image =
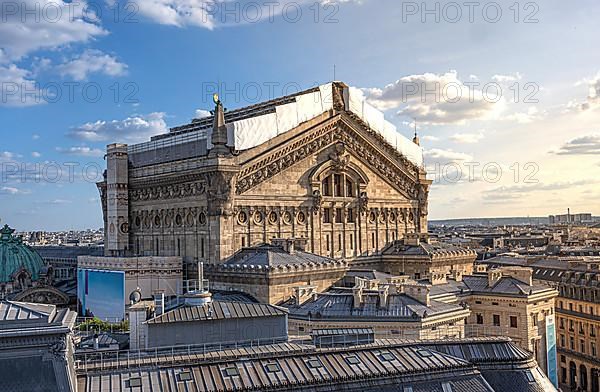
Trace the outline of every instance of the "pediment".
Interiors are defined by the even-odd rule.
[[[296,132],[280,136],[279,140],[274,141],[271,148],[263,148],[255,152],[251,151],[246,152],[236,183],[236,194],[242,194],[275,176],[283,172],[302,161],[341,144],[354,159],[360,161],[395,189],[408,198],[415,198],[418,192],[417,185],[422,174],[422,170],[401,154],[380,135],[371,129],[357,117],[351,113],[343,112],[332,115],[328,120],[301,132]]]

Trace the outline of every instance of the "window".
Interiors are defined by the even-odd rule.
[[[353,184],[351,180],[347,179],[346,180],[346,197],[354,197],[354,193]]]
[[[350,233],[350,249],[353,250],[354,248],[354,237],[352,233]]]
[[[565,347],[565,337],[564,335],[560,335],[560,345],[561,347]]]
[[[353,209],[351,208],[350,207],[347,211],[347,222],[349,223],[353,223],[355,222],[355,218]]]
[[[324,208],[323,211],[323,223],[331,223],[331,209],[329,208]]]
[[[535,378],[533,376],[532,372],[530,370],[526,370],[525,373],[527,380],[531,383],[535,382]]]
[[[128,381],[128,386],[131,388],[141,387],[142,385],[142,383],[141,378],[137,377],[138,378],[130,378]]]
[[[265,369],[267,372],[274,373],[279,372],[281,371],[281,367],[276,363],[270,363],[265,365]]]
[[[323,367],[323,366],[320,360],[316,359],[310,359],[306,361],[307,366],[314,369]]]
[[[379,360],[389,362],[394,360],[397,358],[390,352],[383,352],[379,354]]]
[[[447,382],[444,382],[440,385],[442,385],[442,388],[443,392],[453,392],[453,390],[451,384]]]
[[[330,177],[326,177],[322,182],[322,195],[325,196],[331,196],[330,179]]]
[[[333,178],[334,180],[334,196],[339,197],[344,196],[342,193],[342,186],[341,179],[341,175],[335,173]]]
[[[493,325],[496,326],[500,326],[500,315],[494,314],[493,317]]]
[[[357,356],[356,355],[353,355],[345,357],[346,362],[351,365],[357,365],[361,363],[361,362]]]
[[[335,211],[335,223],[342,223],[343,216],[342,209],[343,208],[336,208]]]
[[[482,302],[480,301],[475,301],[476,304],[482,304]]]
[[[484,320],[483,315],[478,313],[476,316],[476,323],[479,324],[483,324],[484,322]]]
[[[341,251],[342,249],[342,235],[340,234],[338,234],[338,251]]]
[[[224,376],[232,377],[237,376],[239,376],[239,370],[237,367],[233,366],[231,366],[224,368],[223,371],[222,370]]]
[[[590,354],[594,357],[598,356],[597,355],[596,345],[595,342],[590,342]]]
[[[372,247],[373,251],[375,248],[375,233],[372,233],[371,237]]]
[[[204,258],[205,258],[205,243],[204,238],[201,238],[201,257]]]
[[[177,380],[180,382],[184,382],[191,381],[192,379],[192,377],[191,372],[187,371],[183,372],[181,372],[177,374]]]
[[[329,251],[330,251],[330,236],[328,235],[326,235],[326,250]]]
[[[510,326],[511,328],[515,328],[519,327],[517,325],[517,317],[515,316],[510,316]]]
[[[562,363],[566,363],[566,357],[564,355],[560,355],[560,362]]]
[[[246,246],[245,238],[243,235],[241,238],[241,246],[244,247]]]
[[[561,318],[559,320],[559,327],[560,329],[564,329],[564,320],[565,319]]]
[[[500,304],[497,302],[492,302],[492,305],[497,306]]]
[[[572,337],[570,337],[570,348],[571,350],[575,350],[574,338]]]
[[[582,338],[580,341],[580,352],[584,354],[585,354],[585,342]]]

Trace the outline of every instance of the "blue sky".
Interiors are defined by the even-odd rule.
[[[330,81],[336,65],[336,78],[363,90],[366,97],[409,137],[416,117],[429,172],[436,183],[430,195],[430,218],[527,215],[538,216],[567,210],[599,213],[600,186],[597,179],[600,168],[600,54],[597,50],[599,3],[592,0],[577,2],[577,6],[554,0],[539,2],[479,2],[471,10],[461,2],[419,2],[385,0],[337,1],[257,1],[157,0],[139,2],[34,0],[16,2],[1,0],[0,65],[2,140],[0,147],[0,219],[20,230],[101,227],[101,212],[94,182],[104,165],[102,155],[107,143],[118,141],[133,143],[185,122],[211,108],[209,89],[216,83],[230,92],[221,94],[227,108],[235,108]],[[439,91],[440,97],[423,95],[423,90],[408,94],[415,85]],[[460,93],[461,101],[453,102],[452,92]],[[262,18],[256,16],[260,5]]]

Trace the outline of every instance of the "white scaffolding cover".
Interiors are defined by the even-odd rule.
[[[310,92],[296,96],[293,102],[277,105],[274,113],[265,114],[232,122],[227,124],[228,144],[238,150],[246,150],[258,146],[279,135],[296,128],[299,124],[308,121],[333,108],[333,84],[329,83],[318,87],[318,91]],[[384,114],[366,102],[361,90],[351,87],[344,93],[344,98],[347,103],[347,108],[361,118],[370,128],[379,133],[395,148],[412,162],[419,166],[423,166],[423,156],[422,149],[410,140],[399,133],[394,125],[384,118]],[[205,131],[207,150],[212,148],[211,138],[212,128]],[[170,142],[171,138],[167,138],[160,143]]]

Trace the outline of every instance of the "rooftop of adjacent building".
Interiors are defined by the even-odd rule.
[[[473,250],[447,243],[444,242],[434,241],[423,235],[412,235],[408,234],[405,238],[393,241],[383,248],[381,252],[384,255],[411,256],[441,257],[446,256],[475,256],[476,252]]]
[[[384,300],[379,294],[377,290],[364,290],[359,301],[354,295],[352,289],[342,288],[335,288],[323,293],[317,294],[313,300],[309,300],[299,305],[292,299],[283,304],[289,311],[291,318],[303,318],[315,320],[321,319],[338,320],[369,320],[374,322],[383,321],[406,321],[411,322],[420,321],[426,318],[465,310],[462,306],[454,305],[432,300],[428,304],[404,293],[389,294]]]
[[[118,361],[111,359],[98,362],[79,363],[78,385],[83,390],[93,385],[100,391],[128,391],[139,386],[144,390],[177,390],[181,388],[203,391],[228,391],[251,388],[258,389],[289,390],[291,385],[296,390],[330,390],[344,384],[362,385],[361,390],[367,391],[410,390],[414,391],[455,392],[504,391],[556,391],[534,362],[532,354],[520,348],[506,338],[473,339],[429,341],[380,340],[370,344],[348,347],[319,349],[314,346],[285,343],[268,346],[240,348],[214,352],[188,354],[184,353],[162,359],[134,358]]]
[[[227,269],[231,267],[241,267],[260,270],[279,267],[322,266],[343,267],[348,264],[344,261],[336,260],[331,258],[304,251],[304,245],[307,239],[273,239],[271,244],[266,243],[243,248],[235,253],[221,264],[207,264],[205,267],[209,270],[217,269],[220,270]]]
[[[50,305],[11,301],[0,301],[0,337],[13,336],[25,336],[42,331],[49,333],[55,333],[58,329],[64,332],[68,329],[71,329],[75,323],[76,313],[67,309],[62,309],[58,308],[54,305]]]

